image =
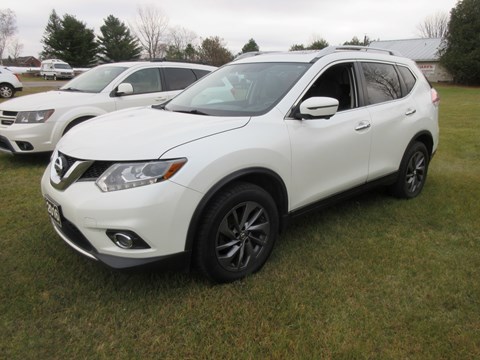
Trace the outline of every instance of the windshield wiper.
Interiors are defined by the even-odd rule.
[[[206,113],[198,110],[197,109],[193,109],[191,110],[174,110],[174,112],[185,113],[189,114],[202,115],[208,116],[210,115]]]
[[[69,87],[67,88],[62,88],[59,90],[65,91],[78,92],[82,92],[84,91],[76,88]]]

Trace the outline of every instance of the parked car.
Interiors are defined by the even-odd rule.
[[[23,90],[23,85],[21,81],[17,74],[15,74],[5,67],[0,67],[0,98],[10,98],[14,97],[15,93]]]
[[[216,67],[187,63],[161,62],[124,62],[97,66],[73,79],[58,90],[20,97],[0,104],[0,151],[18,154],[42,152],[51,152],[60,138],[73,127],[86,120],[110,112],[131,107],[160,104],[170,99],[186,87],[214,69]]]
[[[74,71],[72,67],[67,63],[61,60],[57,59],[50,59],[42,61],[40,69],[40,75],[46,80],[51,79],[55,80],[60,79],[72,79],[74,76]]]
[[[63,240],[81,254],[118,269],[154,263],[188,267],[192,264],[214,282],[228,282],[242,278],[260,269],[271,253],[277,236],[291,218],[374,186],[385,185],[398,197],[413,198],[419,195],[425,184],[429,163],[438,146],[438,95],[411,60],[369,48],[331,47],[315,52],[266,53],[240,59],[224,66],[193,85],[166,104],[110,114],[75,128],[60,141],[42,178],[41,187],[54,228]]]

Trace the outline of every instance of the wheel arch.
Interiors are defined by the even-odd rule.
[[[87,115],[85,116],[81,116],[76,118],[68,123],[64,128],[62,134],[62,136],[66,134],[70,129],[79,124],[85,121],[95,117],[95,115]]]
[[[277,207],[279,215],[279,222],[281,230],[285,228],[287,220],[288,206],[288,195],[286,187],[281,177],[270,169],[256,167],[254,168],[243,169],[229,175],[216,183],[204,196],[198,205],[194,212],[188,228],[185,250],[190,251],[192,250],[202,215],[205,210],[217,193],[234,182],[247,182],[259,186],[271,195]]]
[[[405,150],[405,152],[411,147],[413,143],[417,142],[422,142],[426,147],[428,151],[430,159],[432,157],[433,153],[434,142],[432,134],[428,131],[425,130],[418,133],[414,136],[410,142]]]

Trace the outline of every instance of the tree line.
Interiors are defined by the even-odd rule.
[[[197,46],[197,36],[194,32],[182,27],[169,27],[168,19],[159,8],[150,5],[138,9],[137,19],[131,26],[127,26],[124,22],[112,15],[106,17],[98,35],[83,22],[77,19],[74,15],[66,14],[61,17],[53,10],[50,16],[42,38],[43,50],[40,54],[41,58],[59,58],[76,67],[88,67],[101,63],[135,60],[140,58],[191,61],[220,66],[232,60],[234,56],[220,37],[214,36],[202,39]],[[438,13],[426,18],[417,28],[421,37],[442,37],[442,46],[439,50],[440,61],[452,75],[456,83],[475,85],[480,85],[480,4],[480,0],[459,0],[451,10],[450,14]],[[4,10],[0,9],[0,61],[8,44],[10,53],[17,57],[22,50],[22,46],[14,36],[17,31],[15,13],[8,9]],[[308,45],[294,44],[290,47],[290,51],[321,49],[330,44],[324,39],[316,36]],[[361,41],[355,36],[350,40],[342,45],[353,45],[368,46],[371,41],[366,34]],[[243,47],[241,53],[261,50],[252,37]]]
[[[139,8],[139,18],[131,28],[115,16],[109,14],[100,28],[100,34],[96,36],[93,29],[88,28],[86,24],[70,14],[66,14],[61,18],[53,9],[41,41],[44,45],[40,57],[45,58],[59,58],[76,67],[89,67],[99,63],[105,63],[135,60],[142,58],[146,58],[150,60],[166,58],[173,60],[194,61],[219,66],[232,60],[233,56],[219,37],[211,37],[204,39],[199,46],[194,46],[196,35],[188,30],[180,27],[168,28],[168,19],[156,8],[152,7]]]

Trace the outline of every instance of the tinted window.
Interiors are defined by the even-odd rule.
[[[122,83],[129,83],[133,86],[134,94],[138,94],[156,92],[162,91],[159,69],[157,68],[149,68],[137,71],[126,78]]]
[[[394,66],[389,64],[369,63],[362,63],[362,67],[366,82],[367,90],[368,103],[373,104],[380,103],[397,99],[401,97],[401,90],[399,78]]]
[[[208,74],[210,71],[205,70],[193,69],[193,71],[195,74],[197,78],[198,79],[199,79],[204,76]]]
[[[403,79],[407,89],[407,94],[410,93],[416,82],[416,78],[415,77],[408,68],[403,66],[399,66],[398,68],[401,75]]]
[[[164,71],[166,84],[168,90],[181,90],[185,88],[197,80],[195,75],[192,70],[188,69],[180,68],[165,68]]]

